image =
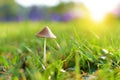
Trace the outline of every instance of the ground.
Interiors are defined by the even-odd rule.
[[[44,21],[36,22],[18,22],[0,23],[0,79],[3,80],[9,79],[10,80],[42,80],[81,80],[85,80],[83,79],[88,77],[93,79],[94,78],[98,80],[119,80],[120,78],[120,47],[119,43],[120,39],[120,32],[119,34],[120,26],[119,21],[117,21],[107,24],[109,23],[101,23],[87,22],[83,20],[76,20],[78,21],[64,22],[42,22]],[[43,27],[48,26],[56,36],[58,38],[54,39],[47,39],[47,63],[43,63],[43,44],[44,40],[45,39],[36,37],[35,34],[39,32]]]

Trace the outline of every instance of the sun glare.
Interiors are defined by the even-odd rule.
[[[103,20],[103,19],[107,13],[115,9],[115,8],[119,3],[120,5],[120,0],[61,0],[62,1],[67,2],[71,1],[79,3],[77,2],[79,2],[83,3],[88,9],[90,12],[91,18],[95,21],[99,21]],[[60,3],[60,0],[20,0],[15,0],[17,3],[25,7],[28,7],[36,5],[40,5],[51,6],[55,6]]]
[[[84,5],[85,3],[85,6],[89,9],[91,16],[91,18],[95,21],[102,21],[107,14],[109,12],[113,10],[114,8],[115,10],[115,8],[120,2],[120,0],[85,0],[87,1],[83,0],[82,1]]]
[[[99,14],[95,12],[91,14],[91,18],[95,21],[102,21],[104,17],[104,14]]]

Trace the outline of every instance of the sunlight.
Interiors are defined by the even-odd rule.
[[[80,0],[84,3],[82,4],[86,4],[85,5],[89,10],[91,14],[91,18],[95,21],[102,21],[105,16],[106,16],[108,12],[112,11],[114,8],[115,10],[115,8],[120,2],[120,0]]]
[[[90,15],[93,20],[96,21],[102,21],[106,14],[111,11],[114,10],[117,5],[120,4],[120,0],[15,0],[17,3],[25,7],[36,6],[34,5],[40,6],[38,5],[47,6],[55,6],[59,4],[61,2],[59,1],[68,2],[72,1],[77,3],[80,2],[84,4],[88,9],[90,11]]]

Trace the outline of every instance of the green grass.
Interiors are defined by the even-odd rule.
[[[5,80],[11,77],[11,80],[83,80],[83,76],[90,76],[89,78],[93,78],[91,76],[96,77],[96,79],[94,80],[119,80],[120,78],[120,44],[119,46],[120,38],[120,32],[119,34],[120,26],[119,22],[120,21],[109,24],[97,23],[80,21],[62,22],[44,22],[40,21],[42,22],[22,22],[18,23],[13,22],[7,23],[0,23],[0,68],[1,66],[5,67],[6,71],[5,73],[0,74],[0,80]],[[43,45],[44,39],[35,37],[37,36],[34,35],[41,30],[45,25],[49,26],[52,31],[57,37],[56,39],[47,39],[47,63],[43,65]],[[63,68],[65,72],[61,71]],[[46,69],[43,68],[45,67]],[[93,80],[95,79],[90,79]]]

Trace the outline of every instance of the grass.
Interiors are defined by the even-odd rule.
[[[120,26],[119,22],[120,21],[109,24],[98,23],[79,21],[63,22],[57,23],[59,22],[44,22],[40,21],[42,22],[20,22],[0,23],[0,67],[1,71],[0,72],[2,72],[3,67],[4,67],[6,71],[4,73],[0,73],[0,80],[7,80],[5,79],[14,80],[83,80],[89,76],[89,80],[119,80],[120,78],[120,46],[119,44],[120,40],[120,36],[119,32]],[[34,35],[38,32],[46,25],[50,27],[52,31],[57,37],[57,39],[47,39],[47,63],[43,65],[43,45],[44,41],[42,38],[38,38]]]

